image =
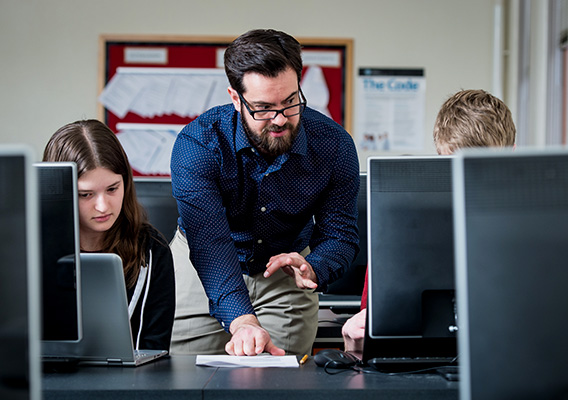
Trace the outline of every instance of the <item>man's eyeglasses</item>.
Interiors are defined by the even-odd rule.
[[[300,87],[299,87],[299,93],[301,102],[278,110],[252,110],[247,102],[244,98],[241,93],[238,93],[239,97],[244,104],[249,113],[253,119],[258,121],[271,120],[277,117],[280,113],[287,117],[291,117],[302,113],[305,109],[307,102]]]

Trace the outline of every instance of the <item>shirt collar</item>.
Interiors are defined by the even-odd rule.
[[[300,118],[300,122],[299,131],[290,151],[290,152],[305,156],[307,153],[307,136],[305,131],[303,122],[303,118]]]
[[[235,145],[237,153],[244,149],[251,148],[253,147],[249,141],[245,132],[244,133],[244,128],[242,124],[241,114],[237,111],[237,123],[235,133]]]

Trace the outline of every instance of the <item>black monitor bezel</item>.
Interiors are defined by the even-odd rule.
[[[434,162],[438,164],[443,163],[449,176],[449,184],[450,190],[446,193],[451,206],[451,156],[387,156],[383,157],[369,157],[367,171],[369,175],[367,192],[368,200],[368,248],[369,270],[369,295],[367,311],[367,319],[363,355],[363,361],[368,362],[371,358],[384,357],[388,358],[417,357],[435,357],[452,359],[457,356],[457,332],[448,332],[447,336],[427,337],[419,333],[413,332],[406,334],[399,333],[387,335],[373,335],[373,326],[377,323],[369,313],[373,313],[373,301],[377,301],[373,297],[373,268],[377,268],[377,263],[373,261],[373,237],[376,235],[373,228],[373,203],[371,199],[373,188],[373,170],[375,163],[399,161],[406,163]],[[445,270],[452,276],[449,290],[453,290],[455,286],[453,275],[454,257],[453,253],[447,257],[448,261]],[[453,231],[450,235],[451,241],[449,247],[453,248]],[[450,218],[449,226],[453,229],[453,224]],[[451,217],[451,207],[448,211]]]
[[[39,162],[34,164],[38,178],[38,190],[40,213],[40,246],[42,250],[41,264],[42,276],[42,295],[43,299],[42,308],[42,355],[47,356],[59,354],[58,347],[80,342],[83,334],[82,319],[80,268],[80,244],[79,221],[78,188],[77,184],[78,178],[77,165],[73,162]],[[42,174],[55,174],[68,181],[62,183],[61,189],[67,191],[65,200],[61,200],[65,206],[71,205],[71,209],[61,209],[66,213],[58,216],[55,214],[45,215],[46,211],[53,212],[52,202],[56,201],[42,178]],[[55,292],[58,304],[68,306],[67,315],[63,315],[61,309],[48,309],[56,306],[51,299],[47,298],[49,292],[53,298],[54,274],[65,273],[68,290]],[[69,240],[73,241],[68,250],[74,249],[70,254],[67,250],[61,252],[58,262],[59,267],[53,264],[51,259],[56,245],[63,235]],[[73,268],[72,275],[68,269],[62,263]],[[74,304],[69,304],[72,298],[76,299]],[[74,313],[74,319],[69,315]],[[74,290],[69,287],[72,283]],[[48,328],[50,333],[45,333]],[[66,227],[62,226],[65,222]]]

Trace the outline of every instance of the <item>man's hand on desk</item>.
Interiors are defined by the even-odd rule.
[[[251,356],[257,355],[264,352],[277,356],[281,356],[285,355],[285,351],[274,345],[268,333],[260,324],[258,320],[254,315],[248,314],[238,317],[232,321],[229,329],[232,336],[231,340],[226,344],[225,349],[229,355],[244,356],[244,355]]]
[[[297,287],[301,289],[314,289],[318,286],[316,274],[310,264],[298,253],[293,253],[284,253],[271,257],[266,267],[267,268],[264,274],[265,278],[269,277],[278,269],[280,269],[290,276],[295,279]]]

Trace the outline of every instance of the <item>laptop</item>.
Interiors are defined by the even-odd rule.
[[[117,255],[109,253],[80,253],[81,269],[83,317],[83,338],[79,345],[78,353],[80,360],[79,364],[117,366],[138,366],[169,354],[167,350],[138,350],[134,348],[129,320],[127,296],[123,273],[122,259]]]

